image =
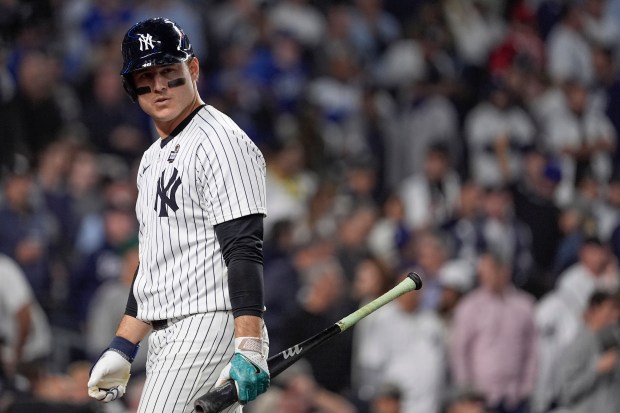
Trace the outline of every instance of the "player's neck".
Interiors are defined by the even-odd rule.
[[[195,99],[174,119],[170,121],[159,121],[155,120],[155,128],[157,132],[161,139],[167,138],[175,129],[179,125],[199,107],[205,104],[200,97],[201,96],[196,95]]]

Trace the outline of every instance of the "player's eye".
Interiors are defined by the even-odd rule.
[[[161,71],[162,75],[167,75],[173,73],[175,71],[174,68],[170,67],[166,67]]]
[[[149,72],[145,72],[138,74],[137,79],[138,80],[147,80],[152,79],[153,75]]]

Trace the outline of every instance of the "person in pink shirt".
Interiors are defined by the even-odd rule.
[[[450,346],[450,357],[452,378],[459,386],[469,386],[480,390],[484,395],[489,408],[500,413],[527,413],[529,409],[529,398],[534,386],[537,361],[537,356],[535,347],[536,335],[534,320],[534,298],[510,284],[510,269],[498,256],[491,253],[485,253],[480,256],[477,265],[479,286],[461,300],[456,309]]]

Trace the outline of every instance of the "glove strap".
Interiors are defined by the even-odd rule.
[[[263,346],[262,339],[253,337],[239,337],[235,339],[235,350],[250,351],[256,352],[262,355],[263,351]]]
[[[108,350],[114,351],[120,354],[124,358],[131,363],[135,358],[139,349],[139,345],[135,344],[128,340],[120,336],[116,336],[112,341],[109,346]]]

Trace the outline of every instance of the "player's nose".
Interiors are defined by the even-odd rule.
[[[163,75],[157,74],[154,78],[154,90],[157,91],[162,91],[168,88],[168,80]]]

